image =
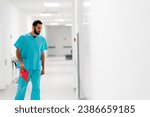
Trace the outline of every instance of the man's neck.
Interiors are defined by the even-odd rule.
[[[31,35],[35,37],[37,36],[32,30]]]

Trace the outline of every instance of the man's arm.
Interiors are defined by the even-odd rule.
[[[41,75],[45,74],[45,55],[44,50],[41,54],[42,66],[42,68]]]
[[[20,63],[20,70],[24,70],[25,69],[24,64],[22,60],[20,51],[17,47],[16,52],[16,56]]]

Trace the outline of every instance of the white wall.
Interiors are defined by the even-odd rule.
[[[0,3],[0,17],[1,15],[0,22],[0,29],[1,37],[0,35],[1,44],[4,46],[0,46],[0,51],[2,51],[0,59],[1,64],[0,75],[0,89],[2,89],[6,87],[6,86],[10,84],[13,79],[11,77],[12,72],[11,67],[12,69],[11,62],[11,58],[9,57],[15,56],[15,49],[14,44],[16,40],[17,40],[20,35],[29,32],[31,29],[31,18],[28,16],[23,12],[18,9],[11,4],[3,0],[1,0]]]
[[[82,53],[86,53],[90,52],[89,58],[90,58],[89,62],[91,61],[91,66],[89,63],[88,68],[90,69],[91,76],[90,79],[87,75],[86,68],[82,63],[81,77],[83,82],[82,86],[84,91],[84,96],[88,99],[150,99],[150,38],[150,18],[149,11],[150,1],[146,0],[126,0],[122,1],[118,0],[110,0],[104,1],[92,0],[91,33],[91,37],[88,43],[81,35],[80,40],[84,40],[85,43],[87,43],[89,50],[87,50],[83,47],[81,51]],[[89,34],[83,31],[84,27],[80,27],[80,34],[85,35]],[[82,59],[83,59],[87,56],[85,54]],[[82,46],[86,45],[82,43]]]
[[[46,29],[47,35],[47,41],[49,46],[55,46],[55,48],[49,48],[48,53],[48,55],[63,56],[69,54],[71,54],[72,47],[70,48],[64,48],[64,46],[72,46],[71,31],[71,27],[69,26],[47,26],[47,31]]]
[[[90,95],[91,89],[90,85],[91,83],[91,79],[92,79],[90,75],[91,73],[91,67],[90,69],[91,64],[90,57],[91,59],[90,53],[91,55],[90,49],[91,51],[90,44],[91,39],[90,36],[90,26],[89,22],[90,18],[89,16],[90,12],[90,8],[88,7],[84,7],[83,5],[85,1],[85,0],[80,0],[76,0],[76,29],[75,29],[77,34],[79,31],[79,38],[77,38],[77,46],[79,50],[77,57],[78,56],[79,56],[79,60],[77,60],[77,66],[80,66],[76,69],[78,69],[77,73],[79,74],[78,79],[78,87],[80,91],[79,92],[79,99],[86,99]],[[86,0],[87,3],[89,0]]]
[[[3,48],[2,40],[3,42],[2,37],[3,37],[2,34],[2,28],[0,26],[0,55],[1,53],[0,58],[0,64],[2,64],[3,60],[3,51],[2,46]],[[3,82],[3,78],[2,80],[3,74],[2,69],[3,67],[4,66],[0,65],[0,84]],[[2,21],[0,17],[0,23]],[[4,87],[0,85],[0,88],[2,87]]]

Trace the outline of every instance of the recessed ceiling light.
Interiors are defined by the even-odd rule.
[[[87,1],[88,2],[84,2],[83,5],[85,7],[90,7],[91,5],[91,3]]]
[[[65,26],[72,26],[72,24],[65,24]]]
[[[89,23],[87,22],[82,23],[85,25],[86,25]]]
[[[50,25],[58,25],[58,23],[50,23]]]
[[[40,13],[40,16],[44,17],[51,16],[53,15],[50,13]]]
[[[63,22],[65,20],[63,19],[55,19],[55,21],[59,22]]]
[[[59,7],[61,5],[58,3],[52,3],[46,2],[48,3],[45,2],[43,3],[45,7]]]

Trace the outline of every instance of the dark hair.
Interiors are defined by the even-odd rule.
[[[35,20],[32,25],[35,26],[38,24],[42,24],[43,23],[39,20]]]

